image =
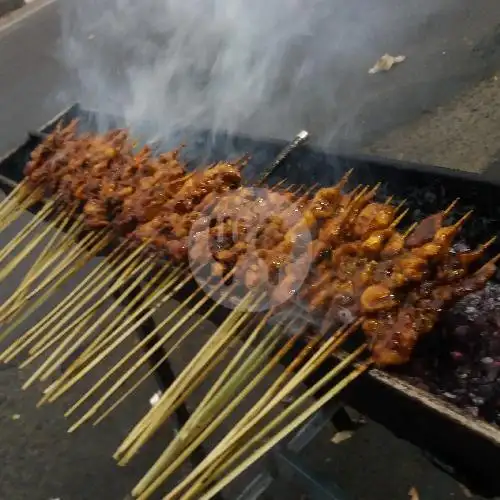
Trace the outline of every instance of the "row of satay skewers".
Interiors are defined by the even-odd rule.
[[[140,499],[148,498],[222,424],[299,341],[310,339],[292,363],[201,463],[166,498],[210,498],[375,362],[381,366],[407,362],[419,337],[432,329],[441,310],[465,295],[482,288],[495,271],[496,257],[481,267],[476,264],[493,240],[470,252],[453,252],[453,239],[470,214],[451,225],[444,225],[456,203],[401,232],[396,229],[406,213],[403,204],[393,206],[390,199],[376,203],[377,188],[359,186],[345,193],[349,172],[336,186],[309,191],[279,184],[265,190],[242,185],[242,170],[246,161],[223,162],[189,173],[177,150],[154,157],[147,146],[138,151],[125,130],[115,130],[103,135],[76,135],[76,122],[65,128],[57,127],[35,150],[25,170],[26,179],[0,207],[0,230],[4,229],[35,202],[46,200],[36,217],[0,251],[0,283],[36,248],[42,251],[13,294],[0,306],[1,340],[11,335],[93,257],[107,249],[106,256],[58,305],[8,346],[0,356],[5,363],[25,354],[22,368],[38,361],[39,365],[24,385],[51,380],[39,404],[55,401],[100,366],[169,299],[175,296],[195,278],[203,282],[70,407],[67,416],[86,408],[70,430],[95,417],[94,424],[103,420],[191,336],[221,302],[234,304],[230,314],[141,421],[132,430],[115,453],[120,464],[126,464],[226,358],[227,364],[180,432],[133,491]],[[345,358],[276,417],[272,413],[360,326],[368,340]],[[314,335],[305,335],[310,323],[294,313],[297,302],[321,323]],[[140,377],[138,372],[158,350],[163,353],[160,361]],[[321,391],[321,396],[312,405],[309,398]],[[338,377],[353,365],[354,369],[342,378]],[[367,350],[371,358],[360,361]]]

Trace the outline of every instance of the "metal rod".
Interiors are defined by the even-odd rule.
[[[302,130],[296,136],[278,155],[273,162],[268,168],[264,170],[257,184],[259,185],[264,183],[267,179],[284,161],[297,147],[304,143],[308,139],[309,135],[308,131]]]

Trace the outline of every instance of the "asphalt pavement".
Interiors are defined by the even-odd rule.
[[[285,138],[303,128],[308,128],[319,141],[332,147],[383,154],[388,156],[470,170],[482,170],[498,160],[500,85],[495,75],[500,66],[500,5],[492,0],[444,2],[403,35],[380,37],[345,64],[344,84],[334,102],[328,96],[315,94],[308,107],[293,108],[265,124],[248,122],[248,130]],[[35,410],[39,388],[23,392],[18,388],[27,375],[13,365],[0,369],[0,447],[2,458],[0,474],[0,499],[19,500],[121,500],[163,447],[160,438],[131,468],[118,469],[109,456],[128,429],[147,408],[149,398],[156,387],[153,380],[103,427],[83,429],[75,435],[66,434],[67,424],[62,415],[68,401]],[[61,62],[60,28],[57,1],[39,0],[0,21],[0,154],[14,148],[25,136],[27,130],[38,127],[79,96],[78,83]],[[411,486],[419,491],[421,500],[463,500],[474,497],[456,482],[430,464],[416,448],[398,439],[376,424],[369,422],[342,444],[332,444],[333,429],[327,426],[310,447],[307,456],[309,465],[345,488],[350,498],[359,500],[406,499]],[[408,57],[403,64],[384,74],[368,75],[368,69],[383,52],[402,53]],[[293,476],[289,481],[280,481],[267,494],[267,498],[308,498]],[[333,64],[321,76],[334,79],[340,68]],[[9,238],[3,233],[0,245],[4,245]],[[435,2],[426,0],[422,8]]]

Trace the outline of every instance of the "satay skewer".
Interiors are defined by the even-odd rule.
[[[126,455],[130,457],[139,449],[146,440],[146,436],[150,435],[165,419],[165,409],[171,407],[174,402],[191,383],[200,371],[204,370],[210,359],[222,349],[226,349],[240,328],[248,321],[252,313],[247,310],[252,303],[261,302],[264,298],[263,294],[255,300],[254,293],[249,292],[238,306],[227,317],[222,324],[192,359],[177,378],[175,382],[165,391],[157,405],[135,426],[119,447],[114,455],[115,459],[120,459]]]
[[[312,356],[287,383],[276,391],[273,386],[269,389],[268,393],[272,394],[272,399],[264,397],[267,401],[263,408],[258,402],[259,412],[252,409],[248,412],[253,416],[250,420],[245,418],[238,424],[236,424],[231,432],[233,439],[238,439],[234,436],[240,436],[247,432],[259,422],[281,401],[287,396],[311,374],[313,370],[335,351],[350,334],[359,326],[360,322],[359,321],[347,328],[341,328],[329,339]],[[139,483],[134,490],[134,494],[139,495],[157,475],[162,463],[157,462],[158,466]],[[215,450],[221,450],[224,445],[221,443]],[[160,483],[166,478],[162,474]],[[334,370],[341,370],[343,365],[339,368],[334,368]]]
[[[92,417],[105,402],[131,375],[151,358],[152,354],[168,342],[181,327],[209,300],[210,296],[208,294],[178,322],[163,335],[155,341],[153,346],[149,347],[135,364],[106,392],[79,421],[85,421]],[[191,303],[194,297],[199,294],[199,290],[196,290],[188,297],[162,321],[145,337],[138,343],[116,364],[82,397],[64,415],[69,416],[131,358],[148,344],[153,341],[172,320]],[[59,388],[56,393],[50,396],[49,401],[53,401],[69,389],[108,354],[112,351],[108,349],[102,352],[99,356],[74,378]],[[213,311],[218,304],[214,304],[188,331],[190,333],[206,319]],[[214,293],[224,284],[222,282]],[[229,296],[230,291],[225,293]],[[119,340],[121,345],[122,339]]]
[[[4,216],[0,222],[0,232],[4,230],[13,223],[21,216],[26,213],[24,212],[38,202],[42,200],[42,194],[40,190],[33,190],[27,197],[23,199],[14,207],[8,212],[4,214]],[[41,218],[43,216],[38,214],[34,217],[37,219]],[[50,203],[54,200],[50,200],[46,203]]]
[[[184,500],[188,500],[195,498],[202,500],[208,500],[216,494],[254,463],[285,437],[299,427],[323,406],[337,395],[349,384],[365,372],[370,366],[371,362],[367,361],[356,368],[348,375],[314,403],[306,410],[293,419],[291,422],[272,437],[268,437],[266,442],[258,448],[247,458],[217,483],[199,497],[200,491],[193,487],[194,491],[187,492],[183,497]],[[224,461],[221,472],[227,469],[229,461]],[[256,436],[255,440],[262,438],[264,432],[262,431]],[[141,500],[146,500],[147,495],[137,497]],[[208,485],[212,482],[212,478],[207,478]],[[215,470],[216,477],[221,475]],[[170,500],[168,494],[165,498]],[[241,450],[236,453],[241,455]]]
[[[228,384],[231,388],[224,387],[224,398],[219,397],[217,404],[212,404],[197,420],[196,434],[191,435],[190,442],[183,438],[184,428],[180,432],[168,448],[157,461],[154,466],[147,474],[153,476],[163,468],[163,474],[171,474],[179,467],[200,444],[204,442],[239,405],[262,381],[290,350],[298,339],[298,335],[291,336],[280,350],[269,360],[269,356],[281,340],[283,333],[279,334],[275,332],[273,336],[261,345],[247,362],[254,368],[250,373],[246,367],[241,367],[231,378]],[[250,383],[246,383],[256,370],[259,370]],[[181,447],[175,448],[176,442],[180,443]],[[274,326],[273,331],[280,327]]]
[[[10,192],[0,203],[0,215],[2,218],[12,211],[12,208],[16,207],[23,198],[32,193],[30,189],[29,191],[27,180],[23,180],[17,184]]]
[[[6,338],[18,327],[55,293],[63,283],[84,267],[94,255],[98,253],[109,243],[98,241],[94,245],[84,249],[66,270],[63,275],[62,274],[45,289],[42,294],[25,309],[21,311],[16,311],[16,315],[15,320],[8,325],[0,334],[0,341]],[[17,349],[22,349],[23,343],[16,344],[15,340],[8,349],[4,351],[5,361],[6,362],[18,355]],[[12,353],[12,357],[8,354]],[[0,361],[3,359],[0,356]]]
[[[91,307],[81,314],[85,317],[89,311],[95,310],[94,298],[107,286],[114,283],[118,280],[122,282],[134,273],[137,266],[153,259],[143,253],[146,243],[133,251],[129,253],[125,250],[123,257],[119,253],[103,265],[102,269],[98,266],[99,270],[91,279],[83,281],[84,286],[77,289],[77,293],[68,295],[68,300],[63,301],[62,307],[56,308],[56,312],[50,318],[38,325],[37,330],[47,331],[46,336],[29,349],[30,355],[36,354],[46,343],[53,336],[73,318],[82,316],[77,316],[80,311],[88,306]]]
[[[194,358],[194,367],[188,371],[184,370],[180,375],[181,380],[178,386],[173,386],[172,394],[164,394],[165,398],[156,406],[150,412],[146,419],[142,421],[134,431],[133,437],[134,441],[127,447],[126,451],[114,456],[118,461],[119,465],[125,465],[132,458],[173,412],[173,406],[178,397],[193,384],[193,379],[200,381],[198,375],[202,370],[205,371],[206,367],[211,361],[222,350],[226,350],[232,343],[234,337],[248,320],[251,315],[250,311],[239,315],[238,319],[231,326],[228,331],[223,331],[223,338],[214,343],[209,340],[204,347],[208,345],[208,349],[203,348],[199,351],[203,354]]]
[[[310,337],[306,345],[301,350],[292,360],[273,383],[259,399],[257,403],[247,412],[239,422],[237,427],[241,428],[253,418],[273,397],[284,384],[294,373],[314,350],[321,341],[323,337],[320,335],[315,335]],[[229,441],[236,435],[239,430],[234,425],[227,435],[218,443],[209,456],[208,456],[185,478],[172,490],[171,494],[175,495],[184,489],[200,475],[210,464],[215,453],[218,456],[218,451],[224,448]],[[156,478],[161,471],[158,471]]]
[[[38,379],[43,381],[59,367],[76,346],[81,344],[82,339],[86,337],[79,335],[82,329],[92,321],[95,313],[113,294],[119,290],[131,275],[143,272],[145,268],[149,271],[152,269],[153,263],[147,260],[141,262],[137,261],[133,261],[125,270],[123,275],[118,278],[99,299],[80,316],[76,318],[60,330],[51,331],[52,335],[50,339],[41,347],[36,350],[30,357],[21,363],[20,368],[24,368],[42,355],[53,345],[59,341],[59,344],[52,352],[27,380],[22,387],[24,391]]]
[[[97,310],[129,279],[135,275],[143,271],[144,267],[152,265],[151,259],[144,259],[136,258],[127,263],[128,265],[115,272],[108,281],[102,281],[99,285],[92,289],[92,292],[85,296],[83,303],[80,303],[71,310],[51,328],[48,330],[47,334],[36,342],[29,350],[30,357],[21,364],[21,368],[26,366],[36,359],[55,343],[65,336],[67,332],[83,328],[85,322],[90,321]],[[94,301],[94,297],[108,284],[110,284],[106,292],[102,294]],[[84,312],[78,315],[79,309],[85,308]]]
[[[158,367],[170,357],[174,351],[178,349],[181,344],[196,330],[196,328],[210,316],[218,305],[216,302],[210,309],[193,324],[190,328],[183,332],[179,339],[164,353],[160,359],[154,366]],[[99,402],[99,406],[105,402],[121,385],[137,371],[138,367],[143,364],[143,360],[141,359],[119,379]],[[147,378],[154,373],[154,369],[150,369],[147,374],[140,379],[126,394],[127,395],[133,391]],[[118,402],[116,403],[95,421],[94,425],[97,425],[109,412],[113,410],[116,405],[121,403],[124,398],[119,398]],[[194,383],[188,390],[192,392],[204,378],[206,374],[202,373],[199,380]],[[208,373],[220,362],[213,363],[211,362],[205,371]],[[221,352],[226,353],[221,358],[218,354],[216,359],[222,359],[227,354],[226,350]],[[252,322],[246,324],[244,329],[248,329]],[[237,341],[234,339],[233,344]]]
[[[241,451],[236,453],[237,457],[246,450],[249,440],[248,436],[268,412],[283,400],[293,389],[310,375],[308,367],[312,362],[311,358],[292,378],[286,385],[274,393],[271,398],[263,396],[267,402],[263,409],[261,402],[257,403],[262,409],[258,412],[253,409],[249,410],[249,417],[243,419],[233,427],[231,432],[207,457],[193,473],[196,477],[196,470],[207,470],[208,464],[212,465],[217,458],[223,456],[227,459],[227,452],[233,448]],[[173,472],[172,468],[167,468],[158,476],[158,472],[161,468],[157,461],[153,473],[146,475],[134,489],[133,493],[141,498],[148,498],[153,491]],[[367,345],[363,345],[347,358],[338,363],[322,380],[324,385],[340,373],[357,357],[362,353]],[[318,382],[287,409],[280,411],[277,424],[322,387]],[[349,330],[343,332],[333,344],[339,346],[338,339],[343,337]],[[264,428],[269,429],[271,424],[277,420],[275,419]],[[327,356],[332,354],[334,349],[328,351]],[[237,447],[235,443],[242,443]],[[156,479],[152,482],[156,474]]]
[[[128,242],[124,241],[119,245],[85,277],[81,283],[76,287],[44,317],[15,341],[4,351],[0,355],[0,360],[6,362],[10,361],[38,338],[66,312],[66,310],[87,295],[88,291],[94,288],[109,272],[109,266],[126,255]]]
[[[147,288],[143,295],[148,297],[142,302],[141,306],[128,316],[127,321],[120,324],[118,328],[115,320],[105,329],[108,334],[105,340],[108,345],[103,345],[101,334],[95,340],[99,344],[91,343],[86,349],[73,363],[68,369],[50,388],[40,403],[41,404],[47,400],[53,401],[60,396],[80,380],[112,352],[159,308],[158,302],[162,303],[172,297],[179,285],[184,286],[189,279],[178,269],[171,270],[171,266],[167,264],[160,275],[162,281],[157,285],[152,293]],[[137,279],[122,295],[124,300],[133,289],[141,282]],[[165,278],[163,274],[170,271]],[[132,326],[127,327],[132,322]],[[101,380],[97,384],[101,385]],[[93,387],[89,391],[94,391]],[[183,276],[184,280],[180,281]],[[75,373],[79,369],[81,370]]]
[[[11,295],[7,301],[0,306],[0,323],[3,322],[8,312],[14,308],[19,308],[23,300],[26,296],[27,290],[32,283],[60,256],[62,251],[68,249],[68,245],[72,243],[72,237],[63,238],[57,246],[58,239],[62,230],[66,225],[71,223],[71,216],[69,213],[59,225],[56,225],[56,229],[38,257],[14,292]],[[69,230],[69,231],[79,224],[77,220]]]

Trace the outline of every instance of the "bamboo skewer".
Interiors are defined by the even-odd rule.
[[[92,407],[78,422],[71,427],[70,431],[74,430],[96,413],[99,408],[144,364],[149,360],[154,353],[170,340],[185,322],[189,320],[207,300],[202,300],[179,322],[164,335],[158,339],[126,373],[116,381],[113,385]],[[107,380],[137,352],[157,337],[161,330],[177,316],[179,312],[185,308],[200,291],[196,290],[161,322],[124,357],[81,398],[66,413],[67,417],[82,404]],[[218,304],[214,304],[211,308],[192,325],[181,337],[168,352],[164,357],[165,359],[205,320],[210,316]],[[214,294],[218,288],[213,290]],[[227,297],[230,291],[226,292]],[[206,299],[211,298],[207,295]]]
[[[121,258],[126,255],[127,250],[124,243],[118,247],[91,272],[87,276],[74,290],[47,315],[34,326],[27,331],[11,348],[3,353],[2,358],[5,362],[9,361],[14,356],[13,352],[18,353],[38,339],[53,325],[58,328],[87,303],[97,293],[109,282],[117,275],[124,266],[129,264],[134,257],[137,257],[142,249],[138,249],[127,257],[122,262]],[[51,338],[53,330],[51,329],[38,343],[35,348],[31,348],[31,353],[36,352],[37,349]],[[115,264],[119,264],[117,268],[113,267]],[[7,351],[10,352],[6,358]]]
[[[8,347],[4,352],[0,354],[0,359],[7,363],[16,356],[44,333],[48,327],[52,324],[63,314],[64,310],[77,300],[80,294],[85,291],[87,284],[92,283],[93,279],[98,280],[100,271],[109,262],[106,258],[92,271],[86,277],[80,284],[76,287],[55,307],[35,325],[28,330]],[[93,255],[93,253],[97,254],[108,242],[100,242],[93,248],[87,250],[90,255],[82,257],[86,260]],[[121,245],[112,252],[108,258],[118,255],[124,250],[123,245]],[[66,272],[69,278],[71,271]],[[28,296],[27,300],[32,297]]]
[[[226,348],[242,324],[249,318],[251,313],[247,311],[248,306],[254,302],[260,303],[264,298],[263,294],[255,301],[254,296],[250,291],[242,301],[227,317],[219,328],[209,339],[188,364],[172,385],[167,389],[156,406],[135,426],[120,446],[115,454],[116,460],[120,457],[127,460],[139,449],[146,440],[168,417],[169,413],[166,411],[186,389],[199,373],[204,370],[212,358],[222,349]]]
[[[200,383],[207,377],[207,371],[204,372],[204,377],[199,376],[201,372],[210,364],[211,360],[223,350],[227,349],[232,342],[235,334],[241,325],[247,320],[251,313],[248,312],[241,315],[237,321],[233,324],[225,338],[215,346],[211,346],[206,356],[203,349],[202,352],[201,360],[199,354],[190,362],[197,367],[189,371],[187,374],[185,369],[171,387],[173,389],[165,392],[164,396],[157,406],[136,426],[123,443],[115,455],[116,458],[120,457],[119,465],[126,465],[145,443],[168,418],[172,413],[178,398],[192,387],[194,381]],[[209,340],[205,346],[211,342]]]
[[[65,316],[41,339],[33,346],[29,350],[30,357],[21,364],[21,368],[25,367],[42,354],[68,332],[76,328],[80,330],[84,325],[83,321],[90,321],[98,308],[106,302],[108,298],[112,296],[126,281],[136,273],[141,271],[144,266],[151,264],[148,260],[141,262],[138,259],[129,264],[129,267],[125,269],[123,274],[117,278],[108,290],[102,295],[80,315],[77,315],[78,311],[91,302],[93,298],[107,283],[101,282],[98,288],[94,288],[85,298],[83,302],[80,303]],[[76,319],[70,319],[76,315]]]
[[[264,378],[280,361],[283,357],[293,346],[299,337],[299,335],[292,336],[272,359],[265,365],[250,383],[246,384],[248,380],[260,367],[281,339],[281,335],[277,331],[281,325],[276,325],[265,339],[246,362],[232,375],[228,385],[232,386],[232,390],[228,390],[227,385],[220,391],[223,397],[217,394],[219,387],[204,398],[205,405],[209,405],[208,411],[202,402],[197,408],[196,412],[192,414],[193,421],[190,428],[189,420],[136,488],[140,489],[145,485],[150,484],[158,475],[162,468],[169,466],[163,473],[163,477],[167,477],[179,467],[187,458],[234,410],[243,400]],[[207,424],[204,428],[199,423]],[[181,454],[175,457],[181,450]],[[200,422],[203,417],[204,422]],[[184,451],[181,446],[185,446]]]
[[[156,371],[172,354],[195,328],[191,327],[187,332],[183,333],[182,337],[139,379],[113,403],[93,422],[93,426],[97,426],[101,422],[111,413],[129,396],[148,378],[153,375]],[[219,353],[209,364],[206,369],[208,373],[212,371],[214,367],[218,365],[230,350],[226,350]],[[191,393],[203,380],[199,380],[192,384],[192,385],[183,395],[187,399]],[[186,399],[183,399],[178,401],[176,407],[182,403]],[[203,373],[199,376],[204,378],[206,376]],[[245,327],[246,330],[250,324],[249,322]],[[237,340],[233,339],[232,346]]]
[[[11,211],[13,207],[17,206],[22,199],[26,196],[26,182],[22,181],[15,186],[12,190],[0,203],[0,217],[3,219],[5,215]]]
[[[73,372],[83,365],[90,359],[96,356],[118,335],[121,330],[116,328],[124,325],[122,319],[127,318],[125,321],[129,325],[131,314],[135,310],[135,306],[139,303],[158,285],[157,289],[157,295],[149,296],[152,303],[159,294],[158,288],[163,290],[165,286],[173,286],[181,274],[182,269],[165,266],[164,272],[170,271],[166,277],[163,273],[158,273],[150,279],[146,281],[145,285],[140,287],[139,290],[131,300],[129,297],[124,298],[125,304],[122,303],[122,310],[104,330],[87,346],[85,350],[67,369],[64,374],[57,382],[58,385],[71,376]]]
[[[86,330],[84,334],[77,337],[73,335],[70,336],[66,345],[70,342],[72,338],[75,338],[64,354],[60,351],[60,356],[58,356],[57,363],[55,363],[39,378],[43,381],[45,380],[60,366],[88,339],[93,335],[97,328],[116,310],[125,294],[129,293],[130,289],[128,289],[122,295],[109,306],[103,314],[101,314],[97,320],[93,322],[92,326]],[[152,270],[155,264],[145,261],[144,264],[138,266],[135,272],[140,272],[131,283],[130,287],[136,287]],[[124,283],[120,282],[113,286],[108,293],[103,298],[104,300],[119,290],[119,288],[126,283],[126,279]],[[64,341],[62,345],[65,345]]]
[[[358,325],[358,321],[350,327],[346,329],[341,329],[325,343],[329,347],[316,352],[321,354],[318,356],[313,355],[285,386],[273,394],[272,399],[266,398],[267,393],[261,400],[266,400],[268,401],[262,409],[262,403],[257,403],[260,411],[250,410],[251,417],[245,418],[240,423],[233,427],[231,433],[228,437],[233,441],[237,440],[255,426],[277,405],[295,389],[328,357],[333,353],[336,349]],[[209,457],[217,456],[225,451],[227,443],[221,442],[212,452]],[[331,378],[339,373],[346,365],[349,361],[344,361],[335,366],[330,372]],[[142,493],[147,485],[147,481],[141,481],[134,490],[134,495],[138,495]],[[164,481],[167,476],[164,472],[154,484],[151,491]],[[275,391],[272,389],[267,392],[272,394]]]
[[[47,255],[45,260],[34,265],[26,277],[9,299],[3,304],[0,322],[13,317],[24,305],[41,292],[63,273],[75,262],[83,255],[87,255],[89,261],[102,247],[102,245],[96,245],[99,239],[99,235],[93,235],[91,232],[75,245],[66,242],[63,247],[59,247],[51,255]],[[66,254],[53,268],[49,270],[54,261],[61,257],[61,254]],[[41,279],[35,287],[35,282],[40,278]],[[29,288],[32,286],[34,287],[30,292]]]
[[[10,298],[3,306],[3,311],[0,317],[0,322],[12,317],[17,311],[23,307],[25,303],[42,291],[54,280],[78,259],[82,254],[87,254],[89,260],[94,256],[103,248],[102,244],[96,246],[96,244],[101,238],[101,234],[96,234],[88,233],[81,241],[75,244],[71,242],[65,242],[55,251],[40,263],[37,263],[31,268],[29,273]],[[63,254],[62,258],[30,292],[28,288],[47,271]],[[90,250],[94,247],[94,253]]]
[[[93,422],[93,426],[97,426],[101,422],[108,416],[148,378],[153,375],[158,368],[167,360],[171,353],[169,349],[168,356],[167,353],[138,380],[113,403]],[[202,372],[193,383],[183,394],[183,398],[177,400],[172,411],[175,412],[178,408],[204,380],[205,376]],[[207,372],[211,372],[228,354],[229,350],[221,352],[210,361],[206,368]],[[233,339],[233,345],[237,340]]]
[[[186,301],[180,305],[164,320],[152,331],[137,344],[115,365],[74,404],[64,415],[69,416],[94,394],[106,381],[138,351],[154,339],[164,326],[174,318],[193,296],[200,291],[196,290]],[[102,352],[95,360],[88,365],[89,366],[57,390],[57,392],[50,396],[49,401],[53,401],[69,389],[82,378],[91,369],[114,349],[122,343],[124,337],[119,337],[119,339]],[[107,398],[103,397],[94,406],[86,415],[80,419],[79,423],[74,425],[70,430],[70,433],[90,417]],[[126,332],[127,336],[134,331],[141,325],[135,324]],[[166,342],[168,339],[162,338],[158,343]]]
[[[283,383],[295,368],[297,367],[319,342],[321,337],[312,340],[311,342],[293,362],[294,367],[289,367],[286,371],[269,389],[266,393],[259,401],[248,413],[231,431],[225,439],[219,443],[209,456],[217,456],[224,450],[227,443],[240,437],[264,418],[274,407],[294,390],[326,359],[337,349],[340,345],[359,325],[359,320],[350,326],[341,328],[316,351],[302,367],[284,386]],[[332,369],[334,374],[338,373],[344,365],[337,366]]]
[[[93,315],[106,301],[114,292],[118,290],[129,277],[132,271],[137,271],[151,264],[147,259],[141,263],[137,261],[132,262],[121,277],[117,279],[104,295],[97,300],[83,315],[78,317],[74,320],[61,331],[57,333],[58,329],[52,330],[52,337],[44,345],[39,348],[26,360],[19,366],[23,368],[34,361],[57,341],[63,339],[59,346],[54,350],[42,364],[24,384],[23,389],[28,388],[38,377],[42,381],[46,380],[49,375],[61,365],[66,356],[61,354],[70,345],[79,345],[80,342],[74,340],[78,335],[82,328],[91,320]]]
[[[154,293],[124,322],[119,325],[119,328],[106,338],[107,348],[102,342],[95,346],[90,346],[90,353],[83,353],[82,356],[90,361],[76,376],[70,379],[74,370],[69,370],[68,374],[63,375],[58,384],[55,392],[50,391],[49,400],[54,400],[65,392],[77,382],[121,344],[126,339],[164,303],[168,300],[184,286],[191,278],[190,274],[179,283],[177,282],[183,277],[181,269],[177,268],[167,277],[162,285],[156,289]],[[64,414],[68,416],[84,402],[98,387],[92,387],[87,393]],[[126,328],[134,319],[145,311],[148,311],[127,329]],[[160,304],[153,304],[168,290],[167,295],[161,299]],[[75,369],[80,365],[78,359],[75,363]],[[107,374],[102,381],[103,382],[108,378]],[[101,385],[101,380],[97,384]],[[108,328],[108,333],[111,329],[112,328]]]
[[[251,421],[258,412],[264,408],[286,381],[303,362],[321,341],[322,336],[316,335],[310,339],[308,343],[286,368],[267,390],[259,400],[246,414],[239,422],[237,428],[233,427],[231,430],[205,459],[186,477],[183,480],[171,493],[173,496],[184,489],[209,466],[213,455],[217,458],[220,450],[224,449],[224,447],[237,433],[244,425]],[[162,481],[160,479],[157,485]]]
[[[31,291],[28,297],[29,298],[34,296],[46,287],[58,274],[62,272],[77,258],[81,255],[86,253],[89,260],[98,254],[99,251],[110,243],[110,238],[107,233],[103,234],[100,233],[96,234],[89,233],[81,239],[81,241],[71,245],[68,252],[65,252],[69,244],[65,244],[51,260],[57,259],[61,254],[65,254],[65,255],[55,268]],[[99,250],[91,252],[88,247],[93,248],[99,248]]]
[[[30,236],[32,232],[36,230],[41,224],[45,222],[45,217],[50,213],[54,206],[54,202],[49,202],[27,223],[24,226],[8,244],[0,250],[0,262],[13,253],[16,247],[22,243],[26,238]]]
[[[201,500],[208,500],[216,494],[245,470],[254,463],[285,437],[300,426],[318,410],[342,391],[346,386],[357,378],[369,368],[371,362],[367,362],[359,366],[314,403],[306,410],[293,419],[287,426],[270,438],[234,469],[216,484],[200,497],[198,490],[188,492],[183,496],[183,500],[189,500],[193,498],[198,498]],[[227,469],[229,462],[225,462],[220,470],[216,471],[217,476]],[[262,430],[252,441],[252,443],[263,437]],[[143,500],[148,497],[142,496],[138,500]],[[166,499],[171,498],[167,495]],[[207,482],[211,481],[210,477]]]
[[[148,351],[125,372],[106,392],[75,424],[71,426],[68,432],[72,432],[97,413],[99,409],[135,372],[149,360],[153,352],[167,341],[174,334],[169,331],[166,338],[162,337],[156,342],[155,346]],[[162,357],[162,361],[165,361],[172,353],[191,333],[195,331],[196,327],[210,315],[211,311],[206,312],[199,320],[186,331],[181,337]],[[95,385],[91,390],[86,393],[71,409],[71,413],[86,400],[87,400],[91,392],[94,393]],[[179,403],[183,401],[194,389],[194,387],[185,391],[182,395],[182,399]],[[113,368],[115,372],[118,365]],[[101,386],[101,380],[97,385]],[[154,334],[150,336],[154,339]],[[119,365],[124,364],[120,361]],[[163,327],[166,322],[161,326]],[[67,412],[67,416],[70,412]]]
[[[21,315],[15,319],[13,323],[9,324],[7,328],[0,333],[0,341],[6,338],[35,311],[44,303],[58,290],[62,283],[68,279],[81,269],[89,260],[94,252],[91,250],[89,255],[80,255],[79,258],[75,260],[71,267],[47,288],[41,296],[36,299],[26,310],[22,311]],[[94,249],[97,254],[107,243],[98,242]],[[4,354],[9,354],[6,350]]]
[[[51,225],[47,225],[47,226],[38,236],[33,239],[10,261],[9,261],[7,265],[3,267],[2,271],[0,273],[0,283],[19,265],[21,261],[25,259],[38,245],[47,235],[52,229]],[[60,215],[56,220],[63,220]]]
[[[192,481],[196,479],[195,485],[201,485],[223,460],[225,470],[226,469],[257,442],[262,439],[270,432],[302,406],[305,402],[339,374],[355,360],[366,348],[366,343],[339,363],[327,374],[284,409],[253,438],[248,436],[260,421],[259,414],[251,410],[251,416],[242,418],[245,425],[238,424],[231,430],[231,434],[226,436],[206,458],[190,475]],[[133,489],[133,494],[143,500],[149,497],[168,477],[174,470],[168,467],[152,482],[145,481],[148,475]],[[166,497],[173,500],[190,482],[186,479]],[[276,395],[270,403],[276,405],[284,399]],[[228,455],[234,450],[234,456],[229,460]],[[191,498],[188,494],[182,498]],[[197,495],[201,492],[196,490]]]
[[[36,190],[28,195],[27,197],[17,203],[13,204],[12,209],[3,214],[0,224],[0,232],[18,219],[22,215],[23,215],[28,208],[41,200],[41,190]]]
[[[47,256],[54,253],[54,248],[62,230],[70,222],[72,214],[68,214],[60,226],[57,226],[57,222],[51,225],[56,226],[53,236],[49,240],[33,265],[28,272],[20,287],[26,286],[28,281],[31,279],[35,272],[40,266],[46,262]]]
[[[177,378],[173,385],[171,385],[163,395],[159,403],[163,403],[175,390],[180,394],[185,385],[186,379],[189,379],[188,374],[193,374],[196,367],[200,362],[200,359],[204,359],[205,353],[210,351],[210,349],[214,350],[214,346],[219,340],[222,330],[233,328],[237,325],[243,315],[238,307],[226,317],[220,328],[210,338]],[[140,432],[141,429],[149,419],[149,415],[146,415],[135,427],[122,444],[115,455],[115,457],[121,454]],[[240,305],[241,309],[246,303],[250,303],[248,295]],[[183,386],[179,388],[183,384]]]

